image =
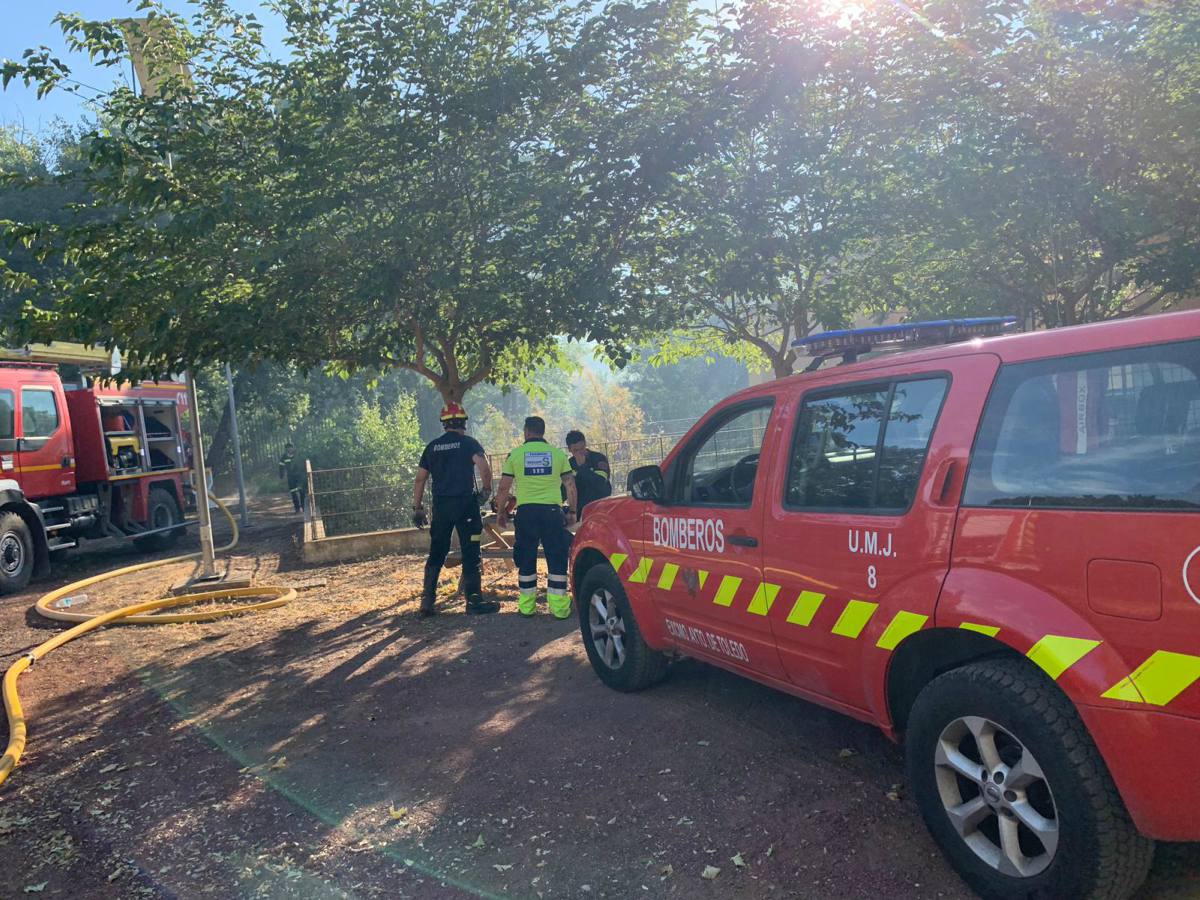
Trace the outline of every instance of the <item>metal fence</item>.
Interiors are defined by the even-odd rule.
[[[411,526],[412,469],[389,465],[309,470],[307,515],[311,518],[315,536],[326,537],[391,530]],[[629,472],[639,466],[661,463],[673,447],[679,436],[655,435],[636,439],[590,445],[591,449],[605,454],[609,460],[614,494],[625,494]],[[712,435],[696,458],[697,475],[731,465],[761,446],[764,434],[765,420],[747,427],[723,429]],[[490,460],[497,483],[503,470],[505,456],[495,455]]]
[[[412,470],[388,465],[309,470],[307,513],[313,523],[314,534],[320,538],[375,532],[411,526]],[[671,449],[676,437],[656,434],[650,437],[595,445],[591,447],[609,457],[614,493],[625,493],[628,472],[642,465],[659,463]],[[490,461],[498,483],[504,461],[504,456],[491,456]]]
[[[361,466],[332,469],[309,469],[307,514],[312,520],[316,537],[328,537],[390,530],[411,526],[412,478],[411,471],[392,466]]]

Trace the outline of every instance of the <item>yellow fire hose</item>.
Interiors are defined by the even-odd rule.
[[[55,649],[104,625],[118,621],[131,624],[161,624],[199,622],[282,606],[297,597],[295,589],[277,586],[256,586],[199,592],[135,604],[97,615],[66,611],[52,606],[63,597],[81,589],[122,575],[199,558],[201,552],[197,552],[128,566],[77,581],[46,594],[37,601],[35,608],[40,615],[51,619],[78,624],[39,645],[12,664],[3,676],[2,690],[9,731],[9,742],[0,763],[0,785],[4,782],[18,763],[26,745],[27,727],[16,686],[18,677],[32,665]],[[258,602],[188,613],[148,614],[152,611],[220,599],[242,597],[267,597]],[[235,520],[224,504],[213,498],[232,526],[232,540],[217,552],[227,552],[237,544],[239,535]]]

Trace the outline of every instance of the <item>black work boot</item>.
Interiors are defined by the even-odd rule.
[[[498,612],[500,608],[500,602],[497,600],[483,598],[481,594],[477,593],[467,594],[466,607],[466,612],[470,614],[485,614]]]
[[[487,600],[482,597],[481,590],[482,573],[480,565],[477,560],[473,566],[470,561],[465,561],[462,576],[462,588],[466,598],[466,612],[470,614],[485,614],[498,612],[501,604],[496,600]]]
[[[426,568],[424,576],[424,582],[419,611],[421,617],[429,617],[436,614],[435,604],[438,578],[440,574],[439,571]]]

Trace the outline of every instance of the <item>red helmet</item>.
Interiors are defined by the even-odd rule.
[[[469,418],[465,408],[456,402],[450,401],[442,409],[440,415],[440,421],[445,422],[455,420],[465,420]]]

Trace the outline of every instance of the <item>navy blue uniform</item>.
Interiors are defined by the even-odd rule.
[[[582,520],[585,506],[591,502],[612,495],[610,463],[605,455],[588,449],[584,464],[580,465],[572,454],[569,458],[570,466],[575,475],[578,500],[577,516]]]
[[[462,587],[468,598],[480,594],[482,573],[480,547],[482,523],[479,505],[476,499],[476,485],[473,457],[484,454],[484,449],[473,437],[448,431],[426,446],[418,464],[431,475],[433,499],[430,526],[430,550],[425,569],[427,581],[431,577],[435,580],[445,562],[450,546],[452,533],[457,529],[462,555],[463,572]]]

